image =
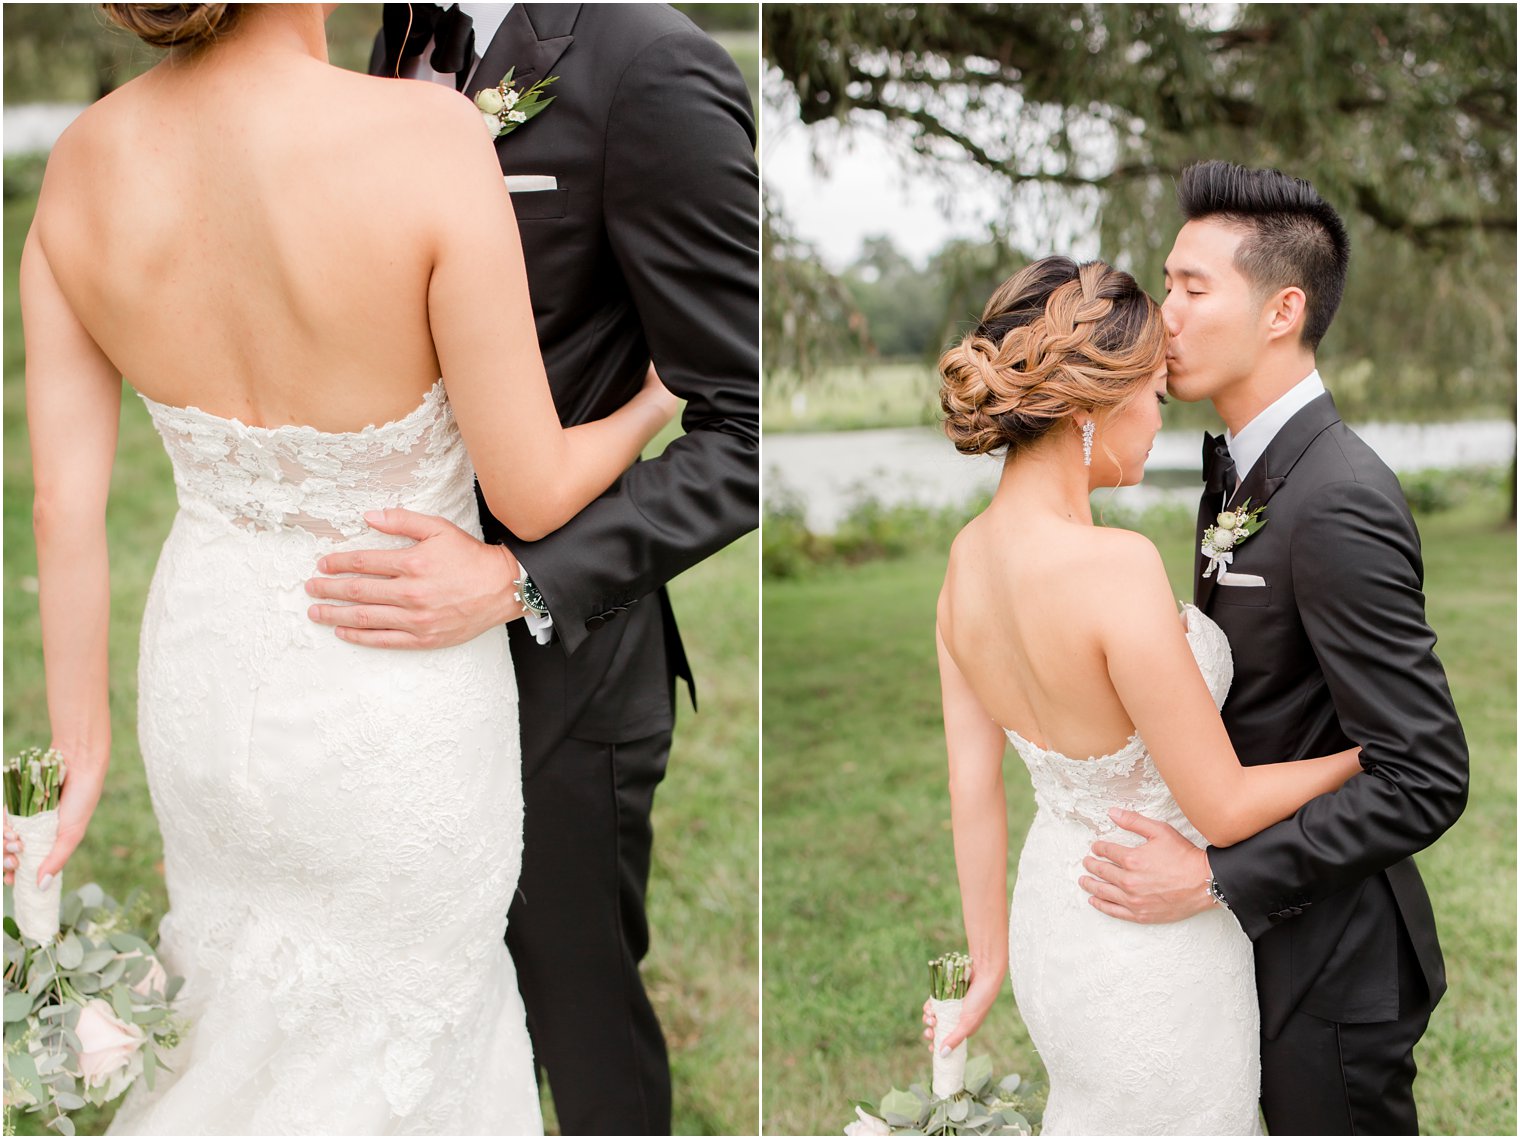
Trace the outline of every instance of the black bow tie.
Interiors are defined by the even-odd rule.
[[[1224,436],[1215,436],[1205,432],[1203,446],[1203,477],[1206,492],[1230,494],[1234,491],[1237,480],[1237,469]]]
[[[383,31],[385,47],[384,75],[396,76],[403,61],[420,56],[431,40],[435,45],[427,63],[439,74],[459,74],[467,71],[474,63],[474,32],[472,19],[455,4],[445,10],[440,5],[388,3],[383,6]]]

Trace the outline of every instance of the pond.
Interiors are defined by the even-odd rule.
[[[912,504],[939,507],[959,505],[994,490],[1001,466],[1000,458],[960,456],[936,428],[920,427],[824,433],[765,433],[762,442],[766,502],[788,495],[803,503],[808,527],[818,533],[831,532],[856,503],[866,498],[884,505]],[[1391,423],[1357,425],[1356,431],[1396,472],[1509,465],[1515,449],[1516,425],[1505,419],[1423,424]],[[1095,501],[1137,511],[1161,502],[1196,504],[1201,472],[1201,432],[1163,431],[1157,436],[1143,485],[1096,492]]]

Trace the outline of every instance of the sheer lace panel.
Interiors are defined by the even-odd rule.
[[[327,539],[350,539],[366,529],[362,516],[367,511],[397,505],[450,517],[467,500],[471,479],[459,477],[470,463],[440,380],[412,412],[400,419],[354,432],[328,433],[309,426],[253,427],[194,408],[165,405],[141,395],[171,458],[182,509],[209,508],[234,525],[252,531],[301,530]]]

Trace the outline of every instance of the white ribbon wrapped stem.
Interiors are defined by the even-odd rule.
[[[962,1090],[965,1085],[964,1079],[967,1060],[968,1045],[964,1040],[946,1057],[941,1055],[941,1048],[944,1040],[960,1023],[963,1003],[961,999],[943,1000],[933,999],[931,1003],[935,1017],[932,1092],[935,1097],[950,1096]]]
[[[1202,576],[1207,577],[1211,576],[1214,570],[1222,566],[1227,568],[1234,558],[1230,551],[1221,551],[1210,555],[1210,561]],[[1221,576],[1228,570],[1221,570]]]
[[[23,844],[14,878],[13,896],[15,904],[15,918],[22,934],[28,938],[41,943],[49,943],[58,934],[61,899],[62,875],[57,875],[47,889],[39,889],[36,882],[41,865],[52,849],[57,836],[58,814],[56,809],[29,816],[8,815],[7,819],[12,829],[17,832]]]

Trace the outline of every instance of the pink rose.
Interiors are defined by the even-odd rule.
[[[107,1087],[109,1099],[124,1091],[145,1036],[144,1030],[135,1025],[126,1024],[116,1017],[109,1004],[101,999],[92,999],[82,1007],[75,1031],[81,1043],[79,1060],[81,1077],[86,1088]]]
[[[167,974],[156,957],[148,957],[149,969],[142,979],[130,987],[132,992],[146,999],[155,993],[161,996],[166,996]],[[127,953],[119,953],[116,957],[130,961],[144,957],[140,950],[133,950]]]

